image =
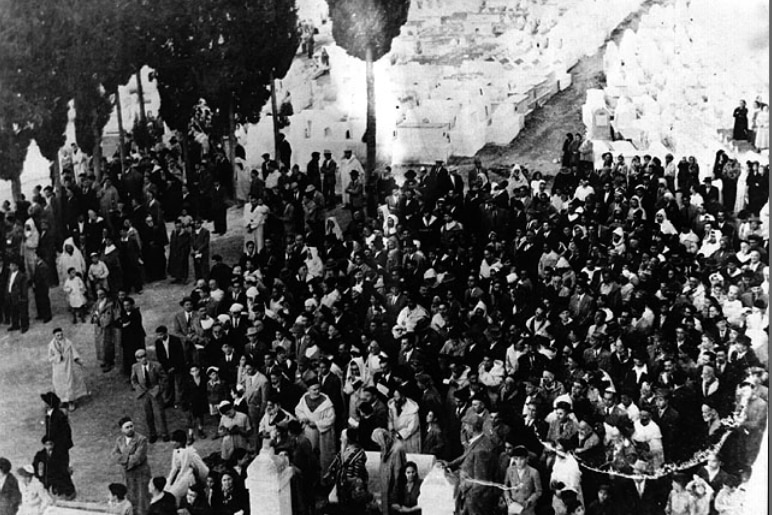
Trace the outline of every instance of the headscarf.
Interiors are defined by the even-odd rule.
[[[397,231],[396,228],[399,223],[399,219],[396,215],[388,214],[384,221],[383,228],[383,232],[386,237],[396,234]],[[388,222],[391,219],[394,223],[394,227],[389,227]]]
[[[31,217],[25,221],[24,226],[24,234],[25,246],[29,249],[33,250],[37,248],[39,243],[39,233],[34,221]]]
[[[665,235],[677,235],[678,233],[673,224],[669,220],[666,212],[664,209],[660,209],[655,215],[663,215],[663,221],[659,223],[660,227],[660,232]]]
[[[81,252],[75,244],[73,237],[68,237],[64,242],[62,246],[62,253],[57,259],[59,274],[63,281],[67,277],[69,268],[75,268],[78,273],[82,275],[86,272],[86,263]],[[66,252],[65,248],[68,244],[73,248],[73,252],[71,255]]]
[[[341,228],[335,216],[332,216],[327,218],[325,226],[325,231],[326,235],[333,234],[339,241],[343,241],[343,233]],[[331,232],[326,226],[331,222],[333,225]]]
[[[712,230],[708,233],[706,233],[701,246],[699,250],[698,249],[698,254],[702,254],[704,257],[708,258],[718,250],[720,249],[720,238],[719,231],[716,230]],[[713,237],[713,242],[710,241],[711,237]]]
[[[381,459],[384,463],[386,461],[393,447],[394,443],[393,438],[387,430],[383,428],[376,428],[371,435],[371,440],[378,445],[381,450]]]

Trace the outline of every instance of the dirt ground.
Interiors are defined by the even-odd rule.
[[[108,459],[113,445],[120,432],[116,421],[125,414],[134,417],[138,432],[148,435],[141,409],[137,408],[128,380],[115,368],[107,374],[102,373],[97,363],[93,335],[93,325],[80,323],[73,325],[66,311],[66,303],[63,292],[58,287],[50,292],[55,317],[50,323],[42,324],[33,320],[29,331],[23,335],[6,332],[6,326],[0,326],[0,436],[0,455],[9,458],[14,469],[31,463],[35,453],[42,448],[40,440],[44,433],[44,407],[39,395],[51,389],[51,367],[47,360],[47,350],[54,327],[61,327],[82,356],[87,384],[91,394],[70,416],[75,446],[71,451],[71,464],[79,500],[102,501],[107,499],[107,484],[122,480],[121,470]],[[148,285],[142,295],[134,296],[142,313],[145,330],[152,337],[157,326],[170,323],[172,314],[179,309],[178,302],[191,289],[192,278],[186,286],[160,282]],[[227,260],[237,258],[244,234],[240,228],[241,210],[232,207],[229,213],[229,233],[220,237],[213,237],[212,253],[221,253]],[[149,461],[153,474],[166,476],[170,467],[173,444],[160,441],[150,446]],[[220,440],[210,440],[215,431],[215,420],[210,418],[207,428],[209,439],[197,441],[195,445],[201,455],[205,456],[219,449]],[[185,428],[185,420],[181,410],[169,409],[167,414],[170,431]],[[36,317],[34,301],[30,301],[30,317]],[[152,346],[153,340],[149,336],[147,344]]]
[[[116,370],[104,375],[96,363],[92,326],[88,324],[73,325],[67,315],[64,294],[57,288],[51,294],[55,318],[47,324],[33,323],[27,334],[7,333],[4,326],[0,326],[0,436],[0,455],[10,459],[14,468],[30,463],[35,453],[41,448],[40,439],[43,434],[44,407],[38,395],[51,389],[51,369],[47,359],[47,348],[53,328],[61,326],[82,355],[91,396],[71,416],[75,446],[70,453],[79,500],[101,501],[107,498],[107,483],[122,480],[120,468],[109,461],[109,454],[119,433],[116,421],[125,414],[133,416],[139,433],[148,434],[142,415],[136,405],[128,381]],[[557,172],[553,159],[558,158],[565,132],[582,129],[581,111],[586,89],[599,86],[602,80],[602,52],[582,60],[573,70],[573,86],[553,97],[530,118],[524,131],[507,147],[486,147],[478,153],[485,166],[505,166],[517,162],[551,175]],[[143,315],[145,329],[151,336],[158,325],[168,324],[184,293],[191,287],[166,283],[150,284],[136,299]],[[228,260],[238,254],[243,236],[238,227],[242,211],[232,208],[229,212],[229,234],[213,238],[213,253],[220,253]],[[149,462],[154,475],[166,475],[170,465],[172,444],[159,441],[150,447]],[[219,449],[219,440],[213,442],[214,420],[210,418],[207,428],[210,438],[195,442],[200,454],[205,456]],[[169,409],[167,413],[170,430],[185,428],[184,417],[180,410]],[[633,15],[611,37],[618,37],[624,29],[637,23],[638,15]],[[472,164],[472,158],[453,163],[462,167]],[[35,317],[34,302],[30,303],[30,316]],[[644,10],[655,2],[645,3]]]
[[[605,44],[595,54],[582,59],[569,71],[572,75],[572,85],[549,99],[545,105],[535,110],[527,120],[524,128],[508,146],[487,145],[474,156],[480,159],[484,167],[501,168],[508,168],[516,163],[526,166],[530,171],[539,170],[546,176],[554,176],[558,171],[563,141],[567,132],[584,132],[581,110],[586,98],[586,90],[594,88],[602,88],[605,84],[605,76],[603,72],[603,56],[605,49]],[[632,14],[613,31],[609,39],[619,42],[624,31],[628,28],[636,29],[641,16],[653,5],[662,2],[658,0],[649,0],[642,5],[641,10]],[[461,168],[473,166],[473,158],[451,159],[451,164]]]

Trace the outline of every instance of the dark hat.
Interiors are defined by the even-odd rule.
[[[463,401],[467,401],[469,398],[469,390],[466,388],[460,388],[462,389],[458,389],[453,392],[453,396],[458,399]]]
[[[53,392],[49,391],[40,395],[41,399],[49,406],[54,409],[58,408],[61,402],[60,398]]]
[[[528,455],[528,451],[526,447],[522,445],[517,445],[512,452],[512,456],[515,457],[527,457]]]

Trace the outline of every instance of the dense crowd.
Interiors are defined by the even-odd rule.
[[[0,301],[9,330],[28,329],[28,284],[33,288],[38,319],[51,321],[48,288],[62,286],[75,322],[93,323],[98,357],[106,373],[118,364],[130,381],[150,434],[140,435],[126,416],[110,456],[124,472],[124,484],[110,484],[111,511],[124,514],[249,515],[245,478],[250,459],[267,444],[292,467],[292,513],[416,513],[422,483],[410,454],[434,454],[454,480],[457,513],[680,514],[736,513],[767,423],[769,167],[741,165],[721,151],[706,171],[693,159],[605,156],[601,167],[594,166],[591,145],[580,135],[567,137],[559,171],[551,182],[519,165],[499,174],[476,163],[464,176],[442,163],[406,171],[399,182],[388,167],[366,180],[356,157],[314,153],[304,170],[293,162],[290,143],[282,139],[278,160],[266,155],[248,184],[234,184],[231,165],[221,148],[196,153],[185,167],[180,143],[128,149],[126,161],[106,161],[100,181],[78,160],[66,160],[60,187],[44,187],[5,213]],[[73,443],[67,415],[86,391],[76,349],[58,327],[49,347],[55,392],[46,393],[46,436],[32,466],[19,469],[23,495],[6,504],[37,514],[47,494],[73,498],[68,455]],[[139,305],[144,284],[169,278],[192,286],[168,324],[145,329]],[[250,200],[243,205],[244,249],[234,260],[210,253],[210,233],[227,234],[227,206],[238,196]],[[159,439],[174,442],[171,472],[165,477],[152,477],[146,452]],[[379,492],[369,492],[366,451],[379,451]],[[202,458],[192,444],[206,438],[220,438],[221,452]],[[185,413],[185,430],[170,431],[166,413]],[[0,484],[17,483],[6,460],[0,460]],[[693,454],[719,444],[721,449],[691,463]],[[662,465],[688,463],[674,474]],[[237,167],[244,167],[243,149],[237,149]]]

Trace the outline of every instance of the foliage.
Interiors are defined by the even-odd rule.
[[[391,50],[392,40],[399,35],[401,27],[406,22],[410,5],[410,0],[328,0],[333,27],[333,35],[335,42],[353,56],[361,60],[366,60],[367,46],[371,47],[373,54],[373,62],[377,61]]]
[[[89,154],[98,142],[97,137],[109,120],[113,106],[109,98],[99,84],[92,84],[81,89],[75,93],[74,102],[76,113],[75,126],[76,140],[79,147]]]
[[[148,65],[156,70],[161,101],[161,116],[172,129],[186,130],[193,108],[201,97],[213,108],[215,132],[221,135],[229,133],[228,118],[231,106],[239,120],[257,122],[263,106],[270,96],[270,78],[272,70],[277,77],[283,77],[289,69],[299,43],[296,11],[292,0],[157,0],[150,8],[153,12],[154,23],[148,35],[156,50],[148,59]]]

